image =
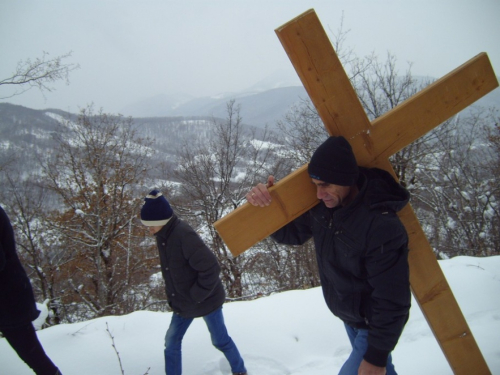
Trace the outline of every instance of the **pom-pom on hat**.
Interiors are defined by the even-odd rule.
[[[170,205],[167,200],[162,194],[162,193],[156,190],[152,190],[144,199],[145,202],[141,209],[141,221],[144,225],[149,226],[164,226],[173,215],[173,211]]]
[[[308,166],[308,172],[311,178],[333,184],[343,186],[351,186],[356,183],[359,175],[358,166],[354,154],[350,145],[344,137],[340,136],[332,136],[320,145],[314,153]]]

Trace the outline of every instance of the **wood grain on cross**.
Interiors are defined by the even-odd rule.
[[[343,135],[350,143],[353,148],[358,164],[365,167],[377,167],[389,171],[396,177],[388,158],[426,133],[497,87],[498,83],[486,53],[480,54],[385,114],[370,123],[344,70],[314,10],[309,10],[276,30],[279,38],[329,133],[333,135]],[[459,374],[490,374],[488,367],[467,324],[411,206],[407,205],[399,215],[406,228],[410,238],[409,247],[410,279],[412,291],[454,373]],[[271,188],[272,203],[267,208],[255,207],[247,203],[213,224],[234,256],[238,255],[317,204],[316,190],[307,172],[306,164]]]

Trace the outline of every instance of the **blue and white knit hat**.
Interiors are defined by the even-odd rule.
[[[152,190],[144,199],[145,202],[141,209],[141,222],[146,226],[162,226],[166,224],[173,215],[173,211],[170,205],[167,200],[162,194],[162,193],[156,190]]]

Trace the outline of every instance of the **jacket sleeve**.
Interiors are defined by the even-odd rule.
[[[4,239],[6,239],[8,235],[8,231],[7,228],[9,227],[10,223],[6,214],[2,207],[0,205],[0,271],[1,273],[4,269],[6,264],[6,251],[4,247]]]
[[[368,348],[364,356],[365,360],[375,365],[385,366],[389,354],[395,347],[407,321],[411,302],[411,296],[409,280],[408,250],[407,246],[408,240],[407,234],[403,225],[395,214],[389,214],[389,216],[375,224],[368,239],[368,249],[366,260],[367,279],[372,289],[370,300],[372,315],[369,319],[370,328],[368,338]]]
[[[203,301],[213,292],[219,281],[220,266],[219,265],[217,259],[210,249],[205,244],[201,238],[193,231],[186,234],[182,243],[182,250],[191,267],[197,272],[197,277],[195,282],[190,289],[190,294],[193,299],[199,303]]]
[[[6,260],[5,254],[3,246],[3,245],[0,241],[0,272],[2,272],[5,266]]]
[[[312,232],[310,224],[310,212],[308,211],[289,223],[284,226],[270,236],[277,242],[281,244],[292,245],[301,245],[303,244],[312,237]]]

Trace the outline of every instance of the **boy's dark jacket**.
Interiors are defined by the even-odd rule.
[[[221,307],[225,300],[225,292],[219,276],[220,267],[215,256],[199,236],[188,224],[181,220],[174,214],[167,224],[156,234],[156,239],[160,257],[161,269],[165,284],[168,301],[173,311],[186,318],[191,318],[204,316]]]
[[[302,244],[312,237],[315,245],[321,283],[325,301],[332,312],[346,323],[356,328],[369,328],[368,347],[364,359],[377,366],[385,366],[389,354],[394,348],[401,334],[408,317],[411,299],[409,283],[408,250],[408,240],[406,231],[396,213],[408,203],[409,193],[394,180],[390,174],[383,170],[360,168],[360,177],[358,183],[359,193],[347,207],[329,209],[322,202],[272,235],[277,242],[297,245]]]
[[[11,223],[7,215],[0,205],[0,329],[15,328],[31,322],[37,318],[40,313],[37,309],[31,283],[17,255],[13,230]]]

